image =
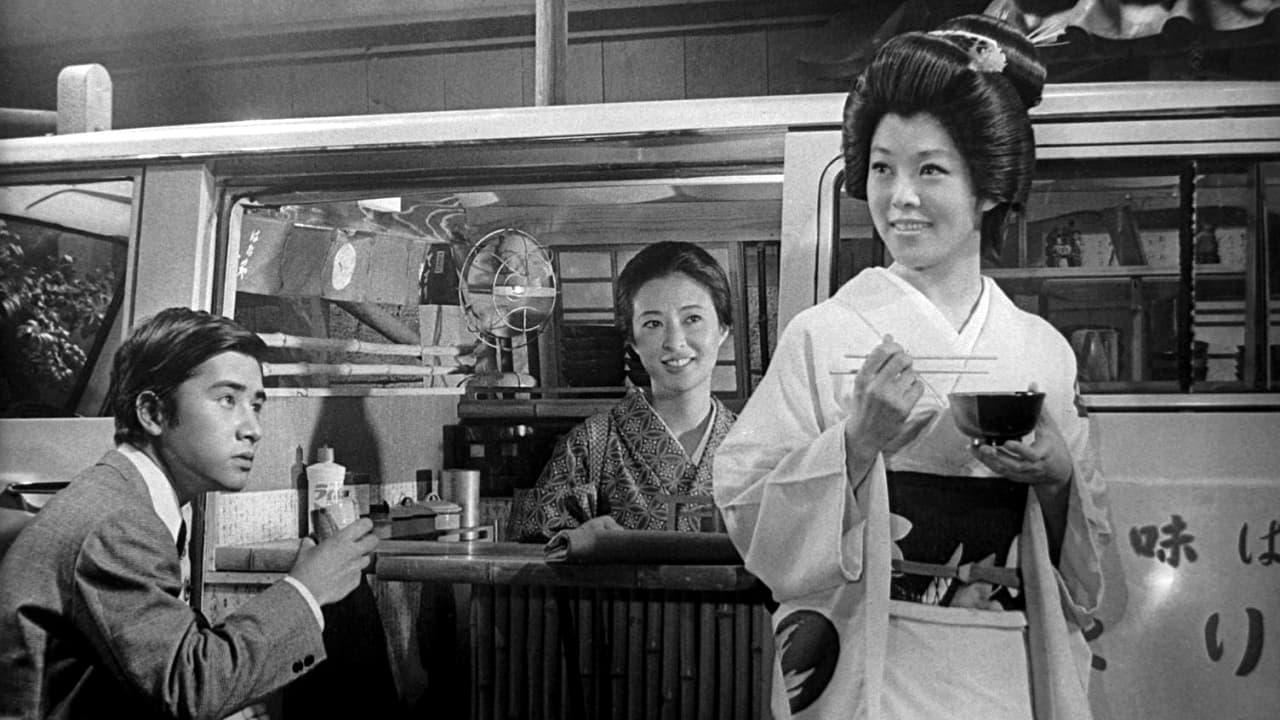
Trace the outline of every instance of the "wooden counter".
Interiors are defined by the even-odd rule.
[[[530,720],[568,720],[604,718],[696,718],[744,720],[767,719],[774,651],[766,588],[740,565],[547,564],[541,544],[383,540],[375,552],[371,573],[403,692],[419,661],[428,684],[420,699],[404,698],[414,707],[429,707],[433,716],[496,720],[518,717]],[[269,583],[292,566],[298,540],[216,548],[212,581],[243,582],[255,576]]]
[[[740,565],[658,565],[546,563],[541,544],[477,542],[445,542],[402,540],[383,540],[376,549],[371,571],[379,580],[432,582],[456,584],[511,585],[739,592],[759,588],[758,580]],[[245,545],[218,547],[213,555],[217,572],[287,572],[296,557],[297,539]]]

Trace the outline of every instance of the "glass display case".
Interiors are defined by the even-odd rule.
[[[1067,338],[1077,356],[1081,391],[1092,394],[1254,392],[1280,389],[1280,181],[1280,163],[1262,157],[1221,160],[1169,157],[1156,159],[1059,159],[1040,162],[1025,212],[1012,215],[1002,249],[983,258],[984,273],[995,279],[1016,304],[1049,320]],[[839,233],[832,264],[832,292],[862,267],[892,262],[874,232],[865,203],[841,195],[836,201]],[[839,193],[843,182],[831,185]]]
[[[705,247],[727,271],[734,300],[732,341],[722,345],[712,380],[714,393],[740,404],[762,376],[776,334],[781,178],[777,172],[703,171],[688,167],[676,175],[644,178],[609,176],[594,180],[546,178],[539,182],[432,185],[387,190],[356,185],[338,190],[255,193],[240,200],[232,233],[237,255],[234,302],[235,318],[277,344],[267,367],[269,387],[455,388],[473,381],[546,389],[574,389],[601,397],[616,397],[627,383],[648,386],[637,358],[629,358],[613,315],[616,279],[628,260],[649,243],[682,239]],[[520,253],[505,246],[483,263],[479,253],[495,237],[520,238]],[[517,296],[536,294],[546,302],[516,303]],[[510,307],[494,313],[497,298]]]
[[[105,385],[112,355],[119,344],[120,311],[125,299],[125,272],[132,230],[135,183],[131,178],[93,179],[42,184],[0,184],[0,418],[64,417],[99,414],[106,406]]]

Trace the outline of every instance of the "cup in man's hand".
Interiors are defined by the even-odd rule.
[[[357,512],[354,498],[347,496],[338,499],[328,504],[316,508],[311,511],[311,519],[316,541],[321,542],[330,537],[357,519]]]

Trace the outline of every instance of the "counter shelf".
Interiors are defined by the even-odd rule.
[[[438,649],[428,655],[400,657],[400,663],[422,662],[432,707],[448,716],[488,720],[509,717],[511,708],[539,709],[544,718],[620,717],[625,708],[632,718],[703,717],[767,718],[773,651],[767,589],[741,565],[609,564],[547,563],[543,545],[502,542],[447,542],[416,540],[382,540],[369,570],[378,583],[375,593],[397,599],[379,602],[392,647],[408,646],[408,633],[417,635],[416,647]],[[294,563],[298,541],[292,539],[215,548],[212,582],[274,581]],[[417,591],[396,590],[407,582]]]
[[[542,586],[728,592],[758,591],[762,599],[768,596],[760,582],[741,565],[632,565],[547,563],[542,544],[479,541],[463,542],[441,542],[425,540],[383,540],[375,551],[369,572],[382,581],[409,581],[479,585],[538,585]],[[289,570],[296,556],[298,540],[285,540],[217,547],[214,554],[216,573],[283,573]]]

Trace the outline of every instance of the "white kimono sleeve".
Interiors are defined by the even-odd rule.
[[[714,465],[714,494],[732,539],[743,556],[746,568],[763,581],[779,602],[839,586],[861,578],[866,518],[847,475],[844,436],[846,420],[831,404],[836,397],[829,370],[821,355],[822,337],[810,329],[821,325],[812,314],[803,314],[785,328],[768,372],[717,452]]]
[[[1060,595],[1067,614],[1083,629],[1090,625],[1089,617],[1100,608],[1103,587],[1103,554],[1108,551],[1113,540],[1104,479],[1100,468],[1098,440],[1095,423],[1079,415],[1071,402],[1054,414],[1073,460],[1074,470],[1061,553],[1056,571]]]

